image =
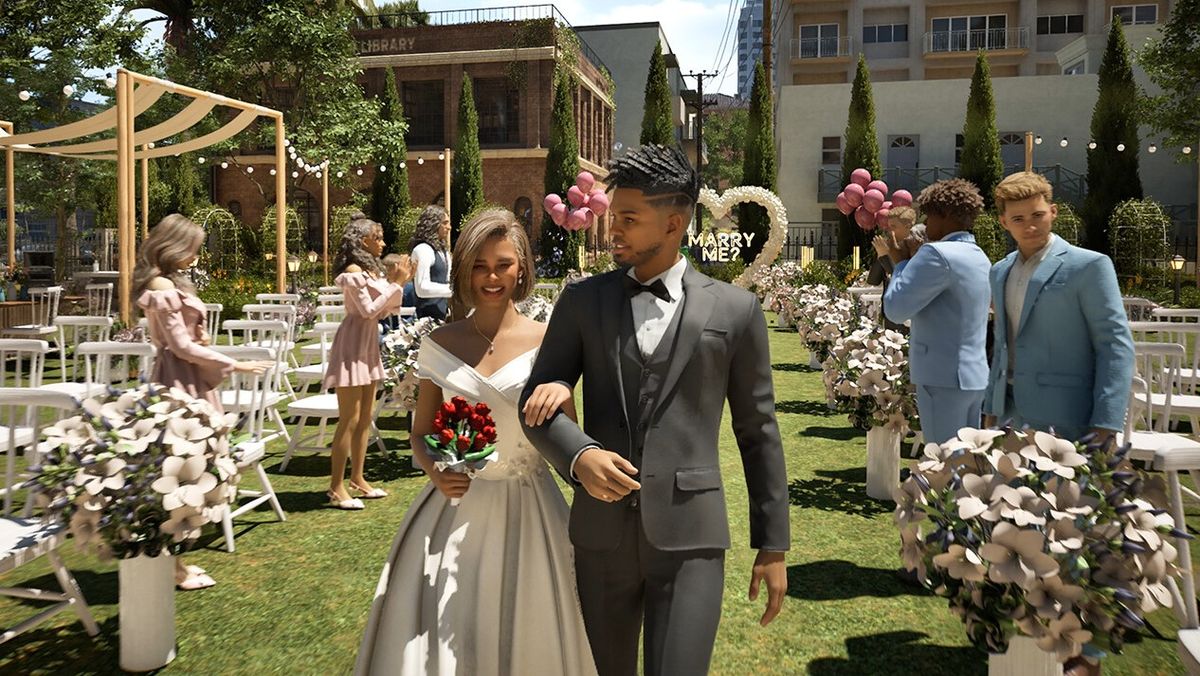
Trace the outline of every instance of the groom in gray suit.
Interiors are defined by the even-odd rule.
[[[752,601],[765,581],[769,599],[760,623],[765,626],[778,614],[787,586],[784,554],[790,543],[786,470],[776,421],[767,327],[755,295],[700,274],[679,253],[698,197],[698,177],[679,149],[645,145],[612,162],[606,182],[613,189],[613,257],[623,268],[566,286],[558,300],[541,349],[521,399],[527,436],[562,476],[576,488],[569,526],[584,620],[598,670],[602,676],[636,675],[639,631],[645,622],[644,671],[648,676],[706,674],[720,617],[724,575],[724,552],[731,544],[717,442],[724,406],[727,399],[749,493],[750,546],[758,550],[748,593]],[[538,385],[573,388],[582,375],[584,429],[560,412],[550,413],[548,401],[563,394]]]

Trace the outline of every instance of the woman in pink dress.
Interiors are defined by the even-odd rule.
[[[195,294],[195,290],[186,272],[195,262],[206,237],[203,228],[180,214],[170,214],[159,222],[142,245],[133,278],[133,289],[138,305],[148,320],[150,340],[158,350],[151,379],[155,383],[183,390],[194,397],[206,400],[223,411],[216,388],[227,374],[233,371],[261,374],[273,364],[269,362],[239,362],[206,347],[212,341],[205,328],[205,305]],[[215,582],[198,566],[183,566],[182,557],[176,557],[176,584],[182,591],[211,587]]]
[[[403,286],[412,276],[412,266],[407,255],[383,278],[379,259],[384,247],[382,226],[357,213],[345,229],[335,263],[336,285],[343,290],[346,313],[334,338],[328,355],[324,386],[335,391],[339,410],[338,423],[332,446],[330,487],[327,493],[332,507],[351,510],[364,509],[361,500],[351,497],[344,483],[347,458],[351,460],[350,488],[369,499],[386,497],[387,493],[370,485],[363,475],[368,437],[372,425],[377,383],[385,376],[380,354],[379,320],[389,314],[397,312],[403,299]]]

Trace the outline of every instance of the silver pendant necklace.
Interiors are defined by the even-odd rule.
[[[472,324],[478,335],[482,338],[487,342],[489,346],[487,351],[488,355],[494,353],[494,339],[489,339],[479,330],[476,322],[474,316],[472,316]]]

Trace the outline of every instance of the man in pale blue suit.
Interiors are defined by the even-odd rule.
[[[1091,431],[1105,436],[1123,428],[1134,369],[1134,348],[1113,264],[1107,256],[1071,245],[1050,232],[1057,212],[1049,182],[1038,174],[1022,172],[1007,177],[995,190],[1001,223],[1018,244],[1018,249],[994,266],[990,275],[995,314],[995,349],[984,410],[990,424],[1009,422],[1015,426],[1054,432],[1073,440]]]
[[[991,262],[977,245],[970,230],[984,203],[976,187],[963,179],[952,179],[932,184],[921,193],[916,203],[926,218],[926,243],[908,260],[906,251],[892,240],[887,243],[895,270],[884,297],[885,314],[893,323],[911,321],[909,363],[911,380],[916,386],[920,425],[926,442],[944,443],[957,437],[958,429],[979,426],[988,373],[985,347],[989,300],[988,272]]]

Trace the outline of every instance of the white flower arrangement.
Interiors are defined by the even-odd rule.
[[[901,559],[932,591],[948,599],[951,611],[963,620],[970,641],[987,652],[1004,653],[1011,637],[1020,631],[1062,662],[1081,654],[1092,661],[1103,656],[1105,650],[1120,651],[1126,631],[1143,627],[1143,614],[1174,604],[1168,584],[1177,554],[1172,537],[1187,537],[1163,508],[1167,503],[1164,480],[1134,469],[1127,456],[1128,447],[1118,448],[1111,440],[1102,444],[1073,443],[1046,433],[963,428],[955,440],[942,445],[928,444],[908,479],[895,490],[895,520],[901,531]]]
[[[441,321],[426,317],[410,322],[401,322],[399,328],[389,331],[384,337],[381,355],[385,370],[384,388],[390,390],[394,398],[410,410],[415,410],[419,381],[417,374],[417,363],[420,345],[423,338],[442,325]]]
[[[908,339],[901,333],[883,328],[864,318],[860,318],[858,328],[834,342],[823,364],[823,379],[829,399],[834,402],[838,410],[847,413],[852,426],[865,430],[874,427],[886,427],[903,435],[916,424],[917,414],[915,391],[909,379],[908,350]]]
[[[553,311],[554,303],[545,296],[537,293],[533,293],[523,300],[515,304],[516,310],[526,317],[535,321],[547,324]]]
[[[760,269],[751,280],[752,287],[758,295],[763,304],[764,310],[778,313],[782,308],[780,301],[784,298],[789,297],[794,293],[796,282],[802,273],[802,269],[797,261],[784,261],[781,263]]]
[[[781,312],[795,319],[797,330],[810,351],[823,363],[834,343],[858,323],[853,302],[843,294],[825,285],[804,285],[789,297],[780,301],[783,305]]]
[[[108,395],[84,401],[79,414],[62,420],[45,430],[40,466],[31,467],[31,484],[42,488],[36,495],[44,507],[46,520],[65,522],[81,549],[90,549],[103,558],[129,558],[142,554],[156,556],[163,552],[180,553],[199,537],[203,525],[221,521],[236,496],[240,472],[232,454],[229,437],[236,416],[219,414],[209,402],[193,398],[183,391],[146,384],[127,391],[111,390]]]

